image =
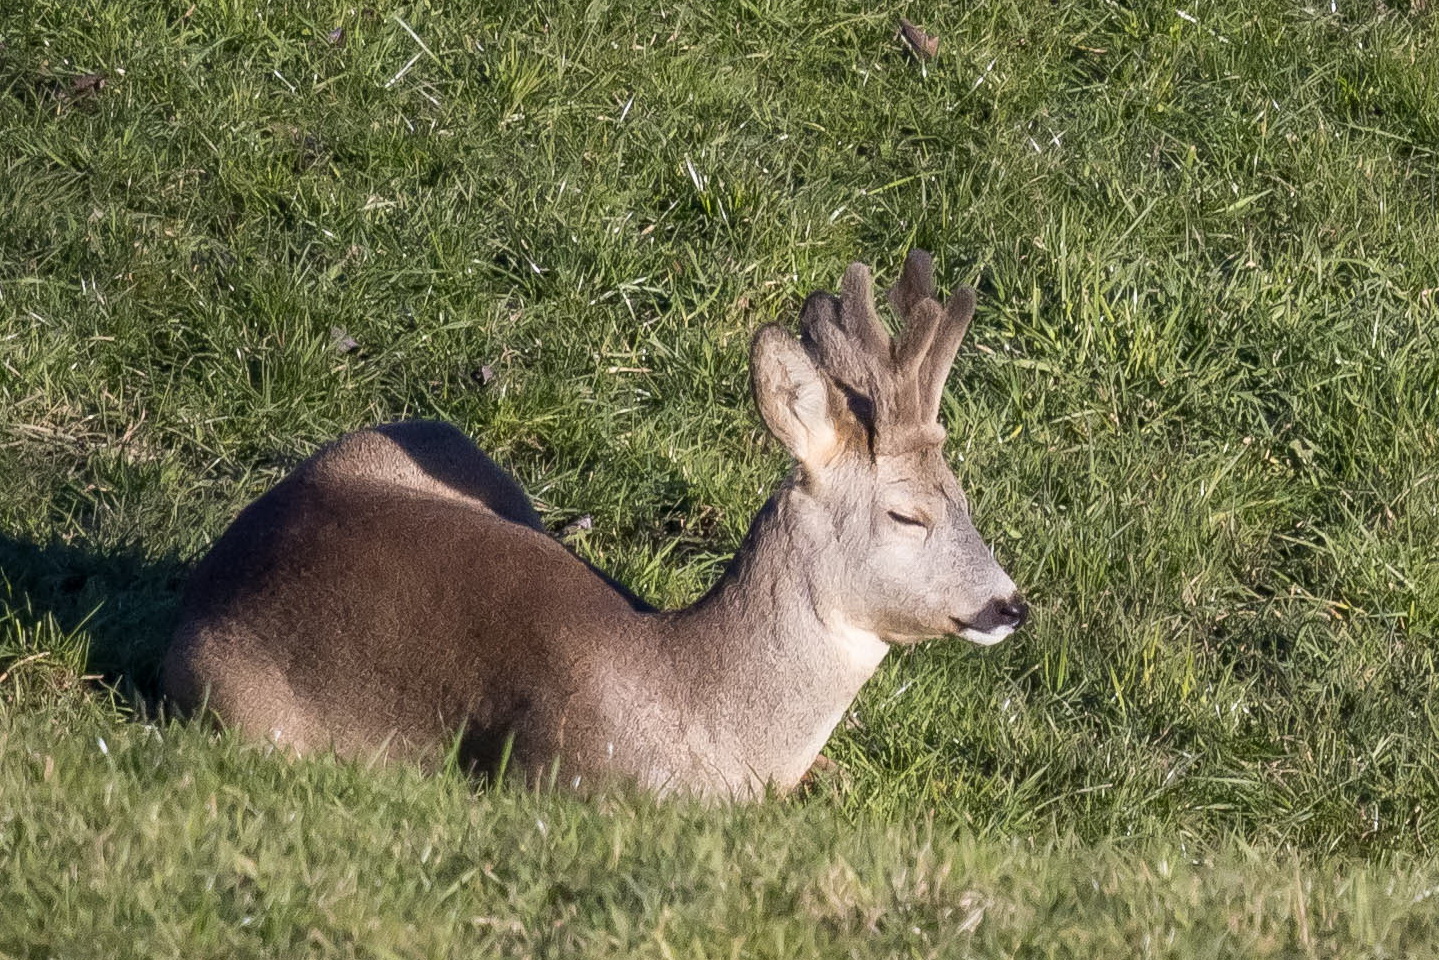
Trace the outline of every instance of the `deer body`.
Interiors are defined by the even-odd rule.
[[[949,350],[917,388],[906,380],[899,392],[923,394],[919,413],[899,411],[886,383],[859,383],[902,357],[871,315],[867,272],[851,267],[843,300],[817,293],[805,304],[803,345],[775,326],[762,328],[752,350],[756,396],[767,424],[800,464],[761,510],[729,569],[705,597],[684,611],[656,612],[551,539],[519,486],[453,426],[420,422],[392,424],[348,435],[321,451],[242,513],[194,572],[164,669],[164,690],[183,709],[206,708],[240,730],[301,752],[319,749],[434,762],[453,749],[464,767],[480,771],[508,768],[581,786],[623,777],[659,792],[748,797],[796,785],[890,645],[952,632],[994,643],[1023,621],[1023,604],[970,525],[958,486],[939,452],[938,393],[971,307],[943,312],[932,294],[927,256],[913,254],[892,300],[915,329],[918,312],[931,340],[916,355]],[[883,364],[867,360],[876,334],[885,336]]]

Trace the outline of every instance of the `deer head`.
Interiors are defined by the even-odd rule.
[[[937,421],[945,380],[974,310],[974,291],[962,287],[943,305],[935,296],[930,255],[917,249],[908,256],[901,278],[887,296],[904,325],[892,338],[875,315],[869,269],[856,262],[845,273],[840,297],[822,291],[809,295],[802,310],[799,341],[775,324],[758,330],[751,350],[755,397],[768,428],[799,463],[783,508],[804,568],[799,574],[818,615],[834,630],[869,633],[893,645],[954,633],[980,644],[996,644],[1024,622],[1027,610],[1012,581],[997,564],[971,522],[967,502],[942,453],[945,430]]]

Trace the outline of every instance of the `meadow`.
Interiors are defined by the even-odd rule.
[[[1439,30],[1427,2],[972,3],[434,3],[25,1],[0,6],[0,956],[1422,957],[1439,955],[1439,426]],[[944,397],[949,453],[981,529],[1031,602],[1031,623],[996,649],[941,641],[891,655],[826,749],[842,769],[805,795],[736,810],[616,794],[590,800],[315,756],[300,762],[146,708],[187,570],[241,508],[330,438],[376,422],[417,416],[455,422],[520,479],[557,535],[657,605],[687,604],[713,582],[787,465],[748,397],[747,340],[861,259],[887,284],[914,246],[934,251],[941,286],[974,285],[980,306]],[[901,14],[939,38],[938,56],[919,59],[894,34]]]

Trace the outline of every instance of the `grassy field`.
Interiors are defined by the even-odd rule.
[[[808,2],[386,4],[31,0],[0,11],[0,956],[746,956],[1301,957],[1439,955],[1439,647],[1439,31],[1427,4],[1254,2],[871,5]],[[433,416],[457,423],[517,474],[555,531],[589,516],[570,544],[657,604],[680,605],[704,592],[786,466],[748,400],[747,337],[861,258],[887,283],[911,245],[935,251],[942,283],[976,285],[981,305],[945,400],[951,456],[984,532],[1033,605],[1033,622],[998,649],[936,643],[890,658],[827,749],[846,772],[810,796],[747,811],[473,789],[455,777],[281,758],[191,725],[136,723],[126,705],[151,691],[185,571],[240,508],[328,438],[380,420]],[[893,36],[900,13],[941,38],[938,58],[918,63]]]

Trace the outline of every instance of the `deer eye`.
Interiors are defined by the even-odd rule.
[[[889,517],[901,526],[912,527],[922,529],[927,529],[928,525],[923,519],[896,511],[891,510],[887,512]]]

